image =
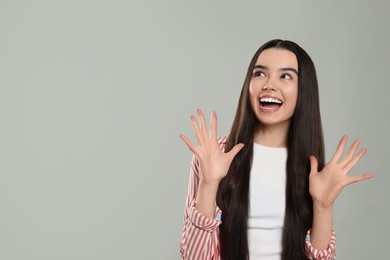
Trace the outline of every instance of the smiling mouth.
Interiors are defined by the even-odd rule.
[[[283,105],[283,102],[280,100],[275,98],[267,97],[263,97],[259,99],[260,103],[260,107],[265,108],[270,108],[268,109],[277,108]]]

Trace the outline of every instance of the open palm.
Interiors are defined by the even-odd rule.
[[[344,187],[350,184],[374,177],[374,174],[364,174],[357,176],[348,176],[348,174],[356,165],[366,152],[366,148],[362,148],[356,155],[355,152],[360,144],[360,140],[355,140],[346,154],[343,159],[344,150],[347,140],[347,136],[343,136],[332,158],[319,173],[318,170],[318,164],[317,159],[313,156],[310,157],[311,170],[309,178],[309,190],[314,202],[324,208],[331,207],[339,194]]]
[[[187,137],[180,133],[180,138],[185,142],[188,147],[198,158],[200,162],[201,181],[206,184],[218,184],[222,178],[226,176],[231,163],[236,154],[241,150],[244,145],[240,144],[235,145],[230,151],[226,153],[220,149],[220,146],[217,140],[217,117],[215,112],[212,112],[210,127],[210,131],[207,127],[205,117],[202,111],[198,108],[197,112],[199,116],[200,124],[199,126],[196,119],[192,114],[191,120],[195,133],[196,138],[198,142],[198,146],[193,145],[191,141]]]

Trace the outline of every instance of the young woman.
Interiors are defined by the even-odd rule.
[[[257,259],[266,260],[335,259],[335,236],[333,232],[333,203],[343,188],[351,183],[371,178],[374,174],[364,174],[359,176],[349,177],[348,172],[355,166],[365,153],[365,147],[357,152],[360,141],[356,139],[344,156],[347,137],[342,138],[331,160],[325,166],[323,138],[320,114],[317,79],[314,64],[306,52],[293,41],[271,40],[259,48],[250,63],[240,96],[235,117],[229,135],[224,137],[217,137],[217,119],[215,111],[211,116],[210,128],[208,129],[204,114],[198,109],[199,123],[193,115],[191,119],[198,145],[196,146],[184,135],[179,135],[194,154],[191,166],[182,237],[180,248],[183,259],[221,259],[226,260]]]

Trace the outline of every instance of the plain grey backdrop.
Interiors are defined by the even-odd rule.
[[[118,0],[18,1],[0,0],[0,259],[58,260],[67,259],[180,259],[179,248],[191,153],[178,137],[181,132],[194,139],[189,117],[198,108],[202,108],[208,116],[214,109],[219,115],[219,134],[224,136],[229,131],[246,70],[252,56],[259,46],[273,38],[289,39],[298,43],[312,56],[318,72],[327,159],[331,157],[342,134],[348,134],[351,139],[360,138],[369,151],[351,175],[370,172],[377,174],[375,179],[347,187],[340,195],[335,206],[335,228],[337,236],[338,259],[383,259],[387,253],[390,214],[389,197],[388,151],[390,144],[389,99],[390,21],[388,1],[232,1],[122,1]]]

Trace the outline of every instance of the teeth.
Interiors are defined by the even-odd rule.
[[[267,97],[265,98],[260,98],[260,102],[266,102],[271,103],[282,104],[282,101],[279,100],[274,98]]]

